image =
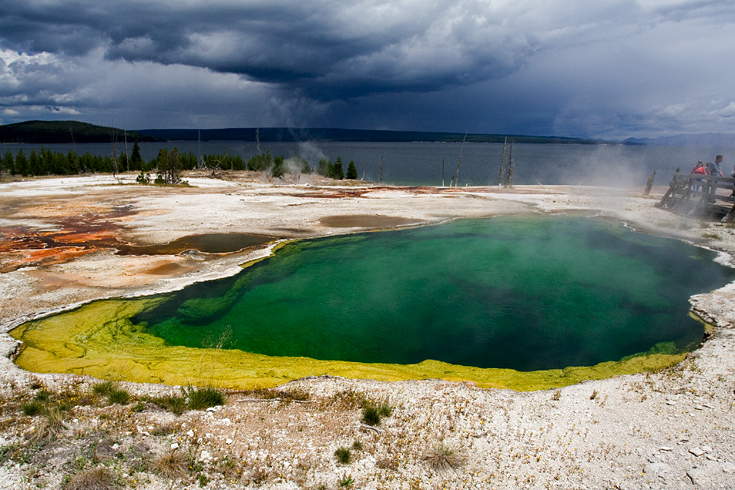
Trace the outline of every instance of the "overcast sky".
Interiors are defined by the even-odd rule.
[[[278,126],[441,131],[571,136],[611,139],[684,133],[735,133],[735,0],[115,0],[0,0],[0,123],[5,124],[33,119],[70,119],[131,129],[184,127],[195,128]]]

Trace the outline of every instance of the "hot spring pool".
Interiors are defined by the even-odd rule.
[[[102,356],[156,378],[156,365],[199,355],[199,378],[208,370],[214,380],[253,376],[257,379],[289,379],[307,374],[344,373],[344,369],[377,369],[380,374],[366,377],[420,377],[444,377],[482,381],[495,369],[521,371],[562,370],[571,366],[631,365],[646,357],[670,364],[701,343],[704,325],[689,316],[689,296],[722,286],[735,278],[735,271],[714,262],[715,253],[677,241],[636,233],[617,223],[581,218],[533,216],[462,220],[436,226],[294,242],[234,277],[196,284],[178,292],[135,300],[106,301],[20,327],[15,332],[28,346],[17,362],[24,366],[26,352],[50,370],[56,359],[66,356],[73,372],[93,372],[97,365],[87,354],[107,350]],[[63,356],[46,345],[52,335],[66,335]],[[427,366],[433,362],[440,367],[411,376],[409,366]],[[229,359],[211,367],[202,352]],[[196,370],[191,365],[178,371]],[[147,346],[149,353],[137,352]]]

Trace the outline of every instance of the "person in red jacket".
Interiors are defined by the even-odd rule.
[[[706,170],[702,161],[698,161],[691,173],[694,174],[702,175],[706,175]],[[695,193],[699,190],[700,186],[696,184],[693,184],[692,189]]]

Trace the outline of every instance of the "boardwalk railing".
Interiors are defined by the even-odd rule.
[[[712,219],[732,222],[735,217],[735,179],[731,178],[692,174],[674,173],[668,190],[656,206],[660,208],[670,210],[678,214],[705,219]]]

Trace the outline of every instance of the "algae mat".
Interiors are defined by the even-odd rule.
[[[713,254],[678,242],[637,234],[615,224],[585,220],[535,217],[461,221],[435,227],[298,242],[234,278],[201,284],[173,294],[134,300],[100,301],[71,312],[23,325],[12,333],[27,344],[17,362],[23,368],[44,372],[76,372],[111,379],[244,388],[275,385],[305,376],[324,374],[383,380],[438,378],[475,381],[479,386],[521,389],[543,389],[620,374],[659,369],[679,362],[701,339],[703,326],[688,317],[687,297],[730,281],[733,272],[712,262]],[[204,345],[232,348],[199,348]]]
[[[655,370],[681,362],[685,355],[652,354],[617,362],[608,362],[590,367],[570,367],[564,369],[524,372],[507,369],[486,369],[455,365],[430,360],[410,365],[357,363],[340,361],[322,361],[300,357],[277,357],[254,354],[237,350],[203,349],[165,345],[164,341],[143,332],[129,321],[129,317],[151,306],[158,300],[144,300],[121,305],[119,301],[101,301],[86,305],[72,312],[25,324],[13,331],[11,335],[24,341],[25,347],[16,361],[21,368],[37,372],[58,372],[90,375],[104,379],[175,385],[210,385],[223,388],[246,389],[277,386],[291,380],[313,375],[331,375],[351,378],[390,381],[417,379],[444,379],[454,381],[471,381],[482,387],[508,388],[519,390],[549,389],[592,379],[602,379],[615,375]]]

